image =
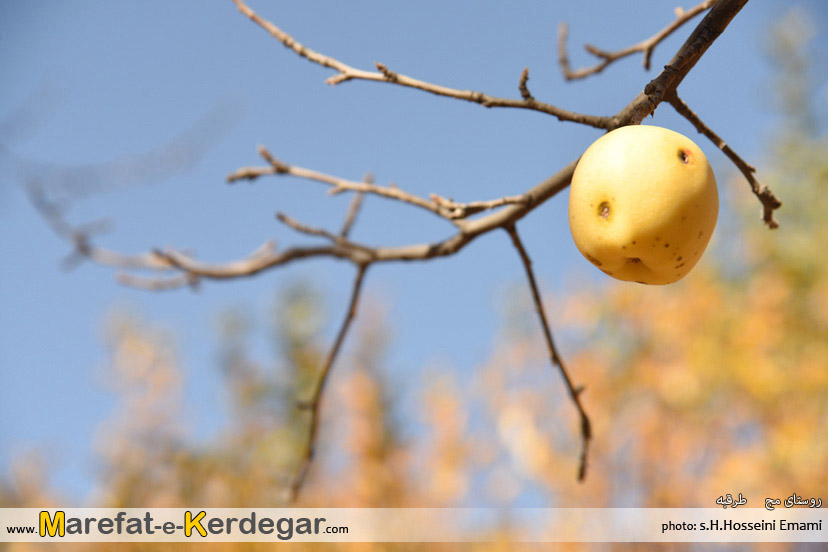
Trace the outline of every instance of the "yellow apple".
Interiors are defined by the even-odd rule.
[[[661,127],[637,125],[623,127],[607,133],[592,144],[582,156],[572,177],[569,204],[569,224],[576,246],[585,257],[605,273],[617,279],[648,284],[670,284],[684,277],[700,259],[713,233],[718,215],[718,193],[714,174],[703,152],[692,140],[678,133]]]

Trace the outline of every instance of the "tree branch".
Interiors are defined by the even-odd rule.
[[[571,399],[578,412],[580,418],[581,438],[581,451],[579,457],[578,480],[583,481],[586,475],[588,456],[588,448],[592,435],[590,422],[580,398],[584,388],[574,386],[554,342],[550,326],[545,313],[539,289],[533,272],[531,260],[521,241],[515,225],[509,224],[504,227],[505,231],[509,234],[524,266],[537,313],[540,321],[552,365],[557,367],[562,376]]]
[[[347,238],[350,233],[363,202],[364,194],[363,192],[358,192],[353,195],[351,200],[341,229],[339,235],[344,238]],[[363,181],[369,184],[373,184],[373,177],[367,174]]]
[[[612,51],[603,50],[588,44],[584,46],[585,50],[602,60],[598,63],[592,66],[571,70],[566,47],[568,31],[567,23],[560,23],[558,31],[558,41],[559,63],[565,78],[570,81],[584,78],[591,75],[599,73],[612,63],[618,60],[638,52],[643,52],[643,65],[645,70],[649,70],[652,53],[655,47],[679,28],[697,15],[714,5],[719,0],[707,0],[686,11],[681,8],[676,8],[676,19],[669,25],[651,37],[620,50]]]
[[[300,233],[312,236],[321,237],[328,240],[337,245],[350,249],[362,251],[369,255],[372,253],[372,248],[358,244],[348,240],[340,234],[334,234],[324,229],[310,226],[302,223],[294,219],[283,213],[279,212],[275,216],[280,222]]]
[[[767,186],[760,185],[754,175],[756,168],[746,162],[737,154],[713,131],[702,121],[676,93],[672,92],[665,98],[679,114],[686,118],[697,130],[708,138],[733,162],[746,178],[751,187],[752,191],[760,201],[763,207],[763,220],[770,229],[778,228],[778,223],[774,217],[774,211],[780,207],[782,203]]]
[[[227,182],[232,183],[242,180],[254,180],[262,176],[273,175],[290,175],[308,180],[320,182],[331,187],[328,193],[334,195],[348,191],[352,191],[362,194],[372,194],[417,206],[450,221],[456,226],[462,226],[458,221],[478,213],[510,204],[523,203],[527,199],[523,196],[504,197],[492,200],[459,203],[433,193],[428,200],[405,191],[394,185],[382,186],[374,184],[373,179],[366,179],[361,182],[352,181],[313,170],[287,164],[277,159],[263,146],[259,146],[259,153],[271,165],[267,167],[242,167],[227,176]]]
[[[278,160],[263,146],[258,146],[259,153],[271,165],[267,167],[242,167],[226,177],[229,184],[241,180],[252,180],[265,175],[289,175],[325,184],[331,187],[328,193],[334,195],[347,191],[353,191],[363,193],[368,193],[410,204],[426,210],[448,220],[452,220],[450,211],[433,202],[404,191],[395,186],[379,186],[370,181],[356,182],[330,175],[317,171],[284,163]]]
[[[309,400],[299,403],[299,407],[310,411],[310,417],[308,429],[308,434],[299,468],[291,485],[291,499],[295,501],[304,482],[315,454],[315,447],[318,433],[320,406],[323,393],[330,371],[342,345],[356,313],[362,285],[365,274],[369,264],[360,264],[353,285],[350,301],[346,315],[340,327],[334,342],[327,356],[314,386]]]
[[[449,217],[456,220],[464,218],[480,212],[497,208],[508,205],[524,204],[528,202],[526,195],[512,196],[508,196],[492,200],[479,201],[475,201],[467,203],[458,203],[449,198],[445,198],[436,194],[430,194],[431,201],[448,210]]]
[[[378,262],[426,260],[453,255],[475,238],[523,217],[536,205],[553,196],[569,184],[576,162],[573,162],[553,176],[543,181],[524,195],[525,201],[507,205],[504,209],[473,221],[465,221],[461,231],[439,242],[408,245],[399,247],[369,246],[334,236],[329,232],[308,227],[283,215],[293,229],[335,241],[331,246],[307,246],[278,250],[270,239],[245,258],[224,263],[213,264],[200,262],[183,252],[172,250],[155,250],[142,255],[124,255],[94,246],[84,237],[83,255],[102,265],[129,270],[178,271],[183,274],[169,278],[153,279],[119,274],[118,282],[144,289],[167,290],[185,286],[202,279],[234,279],[254,276],[264,271],[302,259],[323,257],[346,260],[357,265]]]
[[[315,51],[299,43],[290,35],[272,23],[259,16],[241,0],[233,0],[238,10],[298,55],[316,64],[336,70],[337,74],[326,80],[328,84],[334,85],[353,80],[360,80],[392,83],[405,87],[419,89],[440,96],[449,97],[479,104],[486,107],[522,108],[541,112],[554,116],[562,121],[569,121],[605,129],[609,122],[609,118],[576,113],[536,100],[499,98],[477,91],[455,89],[423,81],[392,71],[381,63],[376,63],[377,72],[361,70],[348,65],[334,58]]]
[[[681,82],[710,46],[722,33],[736,14],[741,10],[748,0],[719,0],[706,15],[659,75],[647,84],[640,94],[614,117],[610,129],[631,124],[638,124],[653,112],[663,100],[666,94],[676,89]]]
[[[97,224],[91,227],[87,225],[72,226],[64,218],[63,213],[64,209],[59,204],[48,199],[40,186],[34,182],[29,182],[26,186],[27,194],[31,203],[55,234],[72,244],[73,250],[68,258],[70,262],[64,262],[64,266],[71,267],[77,264],[76,259],[88,259],[99,265],[114,268],[129,270],[142,270],[169,271],[175,269],[151,252],[135,255],[126,255],[119,252],[94,246],[91,242],[92,236],[95,232]]]

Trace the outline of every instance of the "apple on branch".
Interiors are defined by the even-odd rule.
[[[709,163],[700,148],[686,136],[661,127],[638,125],[623,127],[609,132],[593,143],[582,156],[572,178],[569,203],[569,224],[576,246],[585,257],[605,273],[617,279],[647,284],[670,284],[684,277],[700,259],[713,233],[717,221],[719,201],[715,177]]]

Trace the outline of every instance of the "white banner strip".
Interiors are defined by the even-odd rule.
[[[388,509],[330,508],[229,509],[213,508],[45,509],[0,509],[0,542],[336,542],[487,542],[508,540],[515,542],[828,542],[828,526],[825,511],[819,508],[764,509],[760,508],[661,509],[651,508],[561,509],[411,508]]]

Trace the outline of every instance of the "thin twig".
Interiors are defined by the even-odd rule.
[[[277,212],[276,215],[277,220],[300,233],[324,238],[334,243],[340,244],[347,243],[347,240],[340,235],[336,235],[324,229],[310,226],[302,223],[281,212]]]
[[[547,319],[532,267],[532,262],[520,239],[515,225],[511,224],[504,227],[511,239],[523,263],[534,302],[536,311],[539,317],[551,362],[559,371],[563,378],[571,399],[580,416],[581,438],[581,451],[579,457],[578,478],[579,482],[585,479],[587,467],[589,442],[592,436],[590,422],[580,398],[584,388],[574,386],[554,342],[550,326]]]
[[[355,221],[357,215],[361,207],[364,197],[364,192],[356,192],[353,196],[349,204],[347,212],[341,229],[339,235],[344,238],[348,237]],[[372,180],[366,178],[365,183],[372,183]]]
[[[509,205],[480,219],[466,221],[462,230],[437,243],[424,243],[392,247],[381,246],[371,247],[351,241],[343,242],[329,246],[307,247],[297,247],[281,250],[271,249],[235,261],[213,264],[200,262],[181,252],[173,250],[155,250],[146,256],[153,261],[136,267],[123,267],[160,270],[173,268],[202,278],[219,280],[250,277],[270,269],[308,258],[330,258],[347,260],[357,265],[376,262],[423,261],[452,255],[458,252],[475,238],[523,217],[535,207],[567,187],[578,160],[571,163],[527,192],[525,202]]]
[[[372,194],[414,205],[433,213],[445,219],[452,220],[449,212],[433,202],[402,190],[395,186],[383,186],[377,185],[370,181],[357,182],[341,178],[310,169],[287,164],[275,158],[272,153],[263,146],[258,146],[259,154],[271,165],[267,167],[244,167],[227,176],[227,182],[232,183],[243,179],[252,180],[265,175],[290,175],[304,179],[323,183],[331,187],[328,193],[334,195],[347,191],[351,191]]]
[[[339,234],[342,238],[347,238],[354,224],[363,202],[364,196],[364,192],[356,192],[349,203],[348,209],[345,216],[342,227]],[[367,184],[374,184],[374,178],[373,174],[369,173],[363,177],[363,182]]]
[[[372,178],[357,182],[282,162],[263,146],[258,146],[259,153],[271,165],[267,167],[243,167],[227,176],[227,182],[233,183],[239,180],[253,180],[266,175],[290,175],[304,179],[323,183],[331,187],[328,193],[334,195],[348,191],[352,191],[362,194],[372,194],[414,205],[433,213],[451,222],[459,227],[460,220],[477,213],[510,204],[527,202],[526,196],[516,196],[466,203],[459,203],[432,193],[428,200],[405,191],[394,185],[384,186],[376,185]]]
[[[449,211],[449,216],[453,219],[462,219],[486,210],[494,209],[505,205],[520,204],[525,204],[530,200],[526,195],[512,196],[508,196],[492,200],[477,201],[466,203],[458,203],[449,198],[445,198],[436,194],[431,194],[430,199],[437,204]]]
[[[575,113],[543,102],[512,99],[495,97],[481,92],[455,89],[422,81],[390,70],[384,64],[376,63],[377,72],[367,71],[354,68],[334,58],[315,51],[299,43],[290,35],[272,23],[259,16],[241,0],[233,0],[239,11],[245,15],[296,54],[324,67],[334,69],[338,73],[327,79],[326,83],[334,85],[353,80],[361,80],[391,83],[402,86],[422,90],[436,95],[449,97],[479,104],[486,107],[522,108],[542,112],[556,117],[560,120],[574,122],[605,129],[609,121],[607,117],[602,117]]]
[[[279,221],[300,233],[313,236],[324,238],[338,245],[351,249],[360,250],[370,255],[372,250],[370,247],[365,246],[350,241],[340,234],[334,234],[324,229],[307,225],[298,221],[283,213],[279,212],[275,215]]]
[[[743,174],[750,185],[752,191],[760,201],[763,207],[763,220],[770,229],[778,228],[778,223],[774,217],[774,211],[780,207],[782,203],[767,186],[760,185],[754,175],[756,169],[745,161],[711,129],[689,107],[674,91],[666,99],[675,109],[678,113],[687,119],[697,130],[708,138],[730,159]]]
[[[325,360],[311,393],[310,399],[299,404],[300,408],[307,409],[310,413],[307,439],[302,454],[300,464],[291,486],[291,500],[296,500],[306,477],[315,454],[316,442],[318,431],[320,407],[323,392],[332,366],[339,352],[356,313],[362,285],[369,264],[358,265],[358,270],[353,285],[349,306],[334,342]]]
[[[651,58],[654,48],[671,34],[692,18],[713,6],[719,0],[707,0],[688,10],[676,9],[676,19],[669,25],[651,37],[620,50],[612,51],[603,50],[588,44],[584,46],[587,51],[601,60],[595,65],[572,70],[569,61],[566,47],[568,28],[565,23],[560,23],[558,31],[558,44],[559,62],[566,80],[572,80],[581,79],[591,75],[599,73],[612,63],[637,52],[643,52],[643,65],[646,70],[650,69]]]
[[[127,255],[111,250],[94,246],[90,243],[92,235],[100,231],[100,226],[97,222],[92,224],[73,226],[64,219],[64,210],[59,203],[49,200],[40,186],[34,182],[29,182],[26,187],[30,202],[54,233],[66,240],[73,246],[73,250],[64,262],[64,267],[70,267],[76,265],[79,259],[88,259],[99,265],[128,270],[137,270],[144,269],[160,271],[167,271],[175,269],[151,252],[135,255]]]

